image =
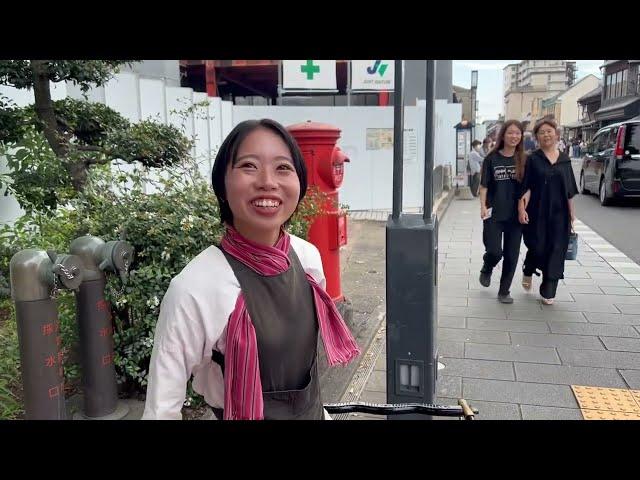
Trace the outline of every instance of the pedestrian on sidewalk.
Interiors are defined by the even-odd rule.
[[[584,143],[581,136],[577,138],[576,150],[577,154],[576,155],[577,158],[581,158],[583,152],[584,144]]]
[[[470,189],[474,197],[478,197],[478,190],[480,183],[480,179],[481,167],[483,162],[482,147],[482,143],[478,140],[474,140],[472,143],[472,149],[468,156],[468,164],[470,175]]]
[[[270,119],[243,121],[234,128],[221,145],[212,170],[212,184],[220,209],[220,218],[226,229],[220,246],[211,246],[198,255],[173,279],[162,301],[150,364],[144,419],[180,419],[187,382],[193,373],[193,390],[203,395],[218,419],[241,420],[280,419],[324,419],[325,413],[321,400],[317,361],[318,335],[322,338],[329,365],[346,364],[361,352],[331,299],[324,290],[325,282],[320,255],[316,247],[302,239],[289,234],[283,229],[306,194],[307,174],[302,154],[294,139],[283,126]]]
[[[523,176],[525,158],[523,140],[523,126],[518,120],[509,120],[501,127],[495,148],[486,156],[483,162],[480,196],[481,216],[483,223],[483,241],[486,251],[483,257],[483,264],[479,279],[482,286],[489,287],[493,268],[503,259],[502,272],[498,294],[498,300],[502,303],[513,304],[513,299],[510,295],[510,288],[517,265],[522,235],[522,228],[517,217],[517,204],[521,194],[520,185]]]
[[[479,152],[482,157],[484,159],[491,149],[491,147],[492,141],[490,137],[485,137],[482,143],[482,148]]]
[[[530,131],[526,131],[525,130],[523,143],[524,145],[525,154],[528,155],[534,150],[535,150],[535,142],[533,139]]]
[[[534,151],[527,159],[522,188],[523,195],[518,206],[520,223],[524,224],[524,241],[528,249],[523,266],[523,287],[527,290],[531,289],[533,274],[539,275],[537,269],[541,269],[543,278],[539,291],[544,304],[553,304],[559,280],[563,278],[565,256],[567,251],[569,235],[575,218],[574,204],[572,198],[578,191],[570,159],[565,153],[558,150],[558,131],[557,124],[553,119],[543,118],[536,123],[534,130],[540,148]]]
[[[557,148],[560,152],[564,153],[566,148],[564,140],[561,137],[559,141],[557,144]]]

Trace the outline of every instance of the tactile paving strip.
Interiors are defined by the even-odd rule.
[[[640,414],[623,412],[619,412],[596,410],[581,410],[585,420],[640,420]]]
[[[584,418],[588,420],[613,420],[617,419],[624,420],[640,420],[640,391],[623,389],[572,385],[571,386]]]

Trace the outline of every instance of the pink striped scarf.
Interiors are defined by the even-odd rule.
[[[262,420],[264,416],[263,394],[260,376],[256,334],[246,306],[242,292],[240,292],[229,320],[226,340],[225,367],[224,420]],[[312,276],[307,273],[306,277],[312,287],[315,306],[320,331],[329,365],[346,364],[361,353],[356,342],[336,308],[332,300]],[[228,225],[220,246],[226,252],[259,274],[266,276],[278,275],[288,270],[290,263],[288,256],[290,248],[290,235],[283,231],[274,247],[264,246],[248,240]]]

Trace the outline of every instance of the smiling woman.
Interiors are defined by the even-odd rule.
[[[283,126],[271,119],[245,121],[237,125],[224,141],[216,157],[212,173],[212,185],[220,206],[221,219],[227,229],[220,246],[209,247],[194,259],[172,281],[162,301],[150,366],[144,419],[179,419],[187,382],[193,373],[193,390],[203,395],[218,419],[324,419],[317,368],[318,336],[322,338],[329,366],[348,363],[361,352],[327,292],[320,255],[315,246],[284,231],[283,227],[293,214],[306,193],[306,168],[299,147]]]
[[[304,196],[306,189],[306,173],[302,159],[291,153],[291,149],[280,135],[268,128],[262,127],[252,130],[240,143],[235,160],[227,164],[224,179],[225,193],[221,192],[222,202],[228,202],[229,208],[221,220],[231,222],[235,229],[248,239],[271,246],[275,244],[280,232],[280,228],[293,214],[299,202]],[[297,176],[299,170],[303,181]],[[229,219],[225,217],[232,212]],[[222,173],[218,170],[214,175]]]
[[[525,225],[524,232],[524,240],[528,249],[523,266],[523,277],[530,288],[532,275],[540,269],[543,276],[539,291],[543,304],[553,304],[559,280],[564,278],[564,264],[569,241],[569,236],[575,217],[573,198],[578,191],[570,159],[564,152],[557,151],[558,125],[552,118],[544,117],[537,121],[534,130],[540,148],[531,153],[527,160],[522,190],[523,194],[518,206],[520,222]]]
[[[520,193],[520,183],[523,177],[524,169],[523,126],[519,121],[511,119],[504,123],[497,137],[497,144],[487,155],[483,162],[480,193],[480,215],[483,221],[483,241],[485,249],[479,280],[484,287],[489,287],[493,270],[502,258],[503,263],[498,296],[499,302],[509,304],[514,302],[510,294],[510,288],[517,264],[522,234],[521,227],[517,220],[517,204]]]

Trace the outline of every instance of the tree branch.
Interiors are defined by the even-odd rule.
[[[51,96],[48,71],[46,60],[30,60],[33,74],[35,108],[37,117],[42,121],[44,129],[44,135],[55,154],[60,158],[65,157],[67,152],[64,144],[60,141],[59,134],[57,127],[57,121],[54,110]]]
[[[103,158],[94,158],[91,157],[83,159],[83,161],[84,165],[88,166],[98,164],[103,165],[108,163],[112,161],[113,159],[105,157]]]
[[[133,157],[122,154],[116,151],[112,151],[98,146],[82,145],[76,145],[74,146],[78,151],[94,152],[103,154],[107,158],[101,158],[103,159],[89,157],[82,160],[85,165],[101,164],[105,164],[117,159],[121,159],[128,163],[132,163],[135,161],[143,161],[145,157],[141,156],[135,156]]]
[[[108,154],[110,153],[102,147],[87,145],[74,145],[74,149],[81,151],[90,151],[103,153]]]
[[[106,164],[113,160],[113,157],[110,152],[106,149],[102,147],[89,145],[74,145],[74,148],[79,151],[88,152],[93,152],[102,154],[106,157],[101,158],[91,157],[82,158],[81,163],[86,167],[97,164]]]

